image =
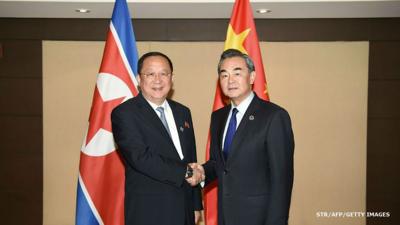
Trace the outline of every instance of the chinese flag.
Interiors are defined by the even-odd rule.
[[[256,77],[253,89],[258,96],[259,97],[265,100],[269,100],[265,76],[259,44],[251,7],[249,0],[236,0],[233,9],[229,25],[228,27],[224,50],[229,49],[236,49],[250,56],[255,65]],[[217,196],[217,189],[216,182],[206,187],[204,192],[205,212],[205,221],[207,225],[218,225]],[[222,94],[218,81],[213,106],[213,112],[225,106],[227,99]],[[206,148],[206,160],[208,160],[210,155],[209,153],[210,139],[209,137]]]

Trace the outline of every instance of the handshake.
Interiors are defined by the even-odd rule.
[[[205,173],[204,169],[202,165],[197,163],[189,163],[188,167],[192,168],[193,172],[191,177],[187,178],[186,177],[186,181],[192,186],[195,186],[199,184],[201,182],[205,180]]]

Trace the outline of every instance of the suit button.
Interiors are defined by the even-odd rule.
[[[226,175],[228,174],[228,170],[225,169],[223,172],[225,176]]]

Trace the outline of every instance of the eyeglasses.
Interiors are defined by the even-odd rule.
[[[143,75],[147,78],[150,79],[155,79],[157,75],[162,79],[164,79],[168,78],[172,75],[171,73],[163,72],[158,73],[154,72],[150,72],[148,73],[140,73]]]

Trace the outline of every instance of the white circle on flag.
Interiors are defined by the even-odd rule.
[[[117,76],[107,73],[98,73],[97,86],[100,95],[103,101],[108,101],[123,97],[125,97],[123,102],[133,97],[133,96],[127,84]],[[81,151],[87,155],[92,156],[104,156],[116,150],[116,146],[113,138],[113,134],[106,130],[100,128],[86,146],[86,137],[82,146]]]
[[[133,96],[127,84],[117,76],[112,74],[106,73],[99,73],[97,81],[97,87],[101,96],[103,100],[103,101],[107,101],[112,100],[118,98],[125,97],[124,101],[123,102],[133,97]]]
[[[99,129],[90,142],[86,145],[86,140],[84,140],[84,142],[82,146],[81,151],[87,155],[92,156],[104,156],[116,150],[116,146],[114,142],[113,135],[112,133],[108,131],[103,129]]]

